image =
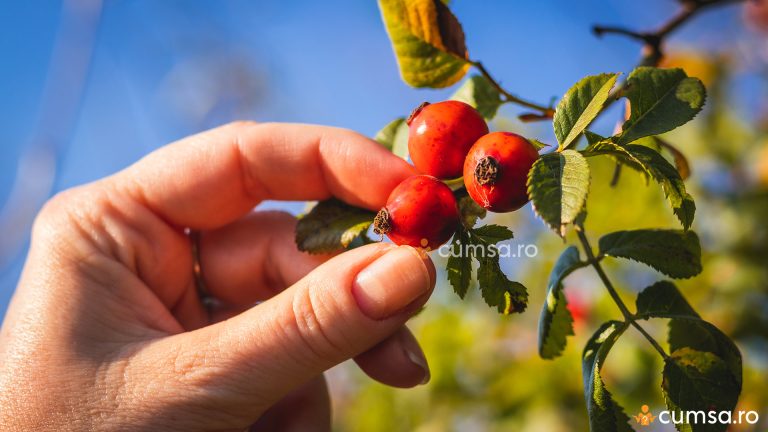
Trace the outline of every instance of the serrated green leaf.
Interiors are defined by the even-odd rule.
[[[512,313],[521,313],[527,308],[528,294],[527,289],[521,283],[509,280],[501,270],[499,263],[499,258],[498,253],[494,258],[485,253],[485,256],[474,255],[479,264],[477,278],[482,297],[489,306],[495,307],[499,313],[506,315]]]
[[[486,78],[480,75],[473,75],[463,83],[450,99],[464,102],[472,106],[485,118],[489,120],[494,118],[499,108],[503,103],[500,93]]]
[[[649,229],[629,231],[619,231],[605,235],[599,241],[599,252],[604,255],[629,259],[643,263],[673,278],[687,278],[697,275],[702,271],[701,258],[701,250],[698,236],[692,231]]]
[[[379,7],[398,62],[402,78],[408,84],[414,87],[425,87],[440,88],[449,86],[460,80],[466,73],[470,66],[463,33],[460,23],[445,4],[438,0],[379,0]]]
[[[569,89],[559,103],[554,114],[553,123],[555,134],[559,143],[559,149],[564,149],[569,147],[595,118],[599,114],[619,75],[614,73],[589,76],[582,79]]]
[[[490,245],[513,238],[513,232],[506,227],[501,225],[489,224],[471,230],[473,237],[486,245]]]
[[[347,248],[355,240],[366,233],[375,216],[374,212],[352,206],[336,199],[329,199],[318,203],[313,209],[297,222],[295,240],[299,250],[311,253],[324,253],[337,251]]]
[[[402,158],[407,160],[408,156],[408,142],[409,128],[404,118],[397,118],[388,124],[375,135],[374,140],[389,150],[394,154]]]
[[[619,321],[610,321],[605,323],[597,330],[586,344],[582,358],[582,367],[584,386],[584,392],[588,413],[591,432],[632,432],[632,428],[628,425],[629,418],[625,413],[622,407],[615,402],[606,387],[600,375],[601,368],[610,350],[616,341],[627,328],[627,324]]]
[[[668,341],[672,351],[687,347],[700,351],[713,353],[724,360],[739,389],[742,384],[742,356],[737,346],[728,336],[711,323],[691,316],[670,316]]]
[[[673,283],[669,281],[659,281],[643,290],[638,296],[636,303],[637,311],[637,316],[641,318],[652,317],[685,316],[690,316],[695,318],[699,318],[699,316],[682,295]]]
[[[627,87],[623,94],[630,100],[630,117],[622,127],[622,132],[617,138],[618,144],[627,144],[643,137],[664,133],[684,124],[694,118],[704,105],[706,97],[706,91],[701,81],[695,78],[688,77],[682,69],[663,69],[648,67],[639,67],[630,74],[627,80]]]
[[[462,229],[457,231],[452,240],[451,255],[447,260],[446,269],[447,275],[449,282],[458,296],[463,299],[468,291],[471,279],[472,271],[472,260],[473,248],[467,247],[470,243],[469,235],[466,230]]]
[[[686,347],[699,351],[710,352],[724,360],[740,390],[742,382],[742,359],[738,348],[730,338],[712,324],[702,320],[685,299],[675,285],[668,281],[660,281],[646,288],[637,296],[637,319],[662,318],[670,319],[669,326],[669,338],[670,350],[675,351]]]
[[[648,178],[652,177],[661,185],[674,213],[685,229],[689,229],[694,219],[696,207],[692,197],[687,193],[685,185],[678,168],[672,165],[657,151],[650,147],[645,145],[634,144],[623,146],[600,136],[587,131],[588,147],[581,153],[586,157],[608,155],[618,162],[642,173]],[[681,169],[685,170],[684,162],[680,161]],[[649,141],[658,141],[653,137],[649,137]]]
[[[644,174],[648,180],[650,173],[640,160],[639,160],[625,148],[607,139],[598,136],[586,130],[585,135],[587,136],[588,144],[582,153],[586,157],[606,155],[611,157],[616,161],[632,168]]]
[[[698,418],[694,418],[691,422],[678,427],[678,430],[689,430],[693,432],[725,431],[729,425],[717,423],[711,424],[704,418],[709,411],[731,411],[735,408],[741,388],[735,381],[724,360],[713,353],[699,351],[685,347],[672,352],[669,358],[665,360],[665,366],[663,372],[662,390],[669,409],[677,419],[686,412],[701,412]]]
[[[648,147],[634,144],[626,146],[626,150],[632,154],[637,161],[639,161],[649,174],[661,185],[673,211],[673,212],[686,230],[692,225],[696,210],[695,203],[691,195],[687,193],[685,185],[677,169],[673,166],[660,154],[656,151]]]
[[[580,258],[578,248],[570,245],[561,255],[557,261],[550,275],[547,288],[547,292],[540,316],[538,330],[539,339],[538,340],[539,354],[542,358],[551,359],[559,356],[565,348],[568,336],[573,334],[573,318],[567,307],[567,302],[563,290],[563,280],[573,271],[586,265]]]
[[[482,297],[489,306],[496,307],[499,313],[506,314],[523,312],[527,308],[528,294],[527,289],[521,283],[509,280],[501,270],[499,263],[499,254],[498,249],[490,247],[501,241],[512,239],[513,233],[508,228],[498,225],[486,225],[469,231],[470,240],[474,248],[474,257],[479,263],[477,278]]]
[[[579,152],[572,150],[566,150],[562,152],[546,154],[540,157],[534,164],[529,173],[527,182],[528,192],[535,212],[559,235],[564,236],[566,226],[574,221],[584,206],[589,188],[590,171],[587,161]]]

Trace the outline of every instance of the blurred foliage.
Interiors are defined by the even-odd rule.
[[[530,308],[520,316],[499,316],[483,306],[477,293],[466,303],[454,296],[443,273],[434,297],[425,310],[408,324],[423,346],[432,371],[432,379],[427,385],[409,390],[391,389],[372,381],[347,364],[332,372],[342,378],[333,385],[336,431],[579,431],[588,429],[582,391],[580,349],[600,322],[621,316],[591,268],[580,269],[565,280],[565,291],[575,318],[575,332],[562,357],[550,362],[539,358],[536,347],[538,312],[543,301],[548,275],[564,244],[526,209],[515,214],[489,215],[485,222],[506,224],[516,233],[512,242],[537,245],[537,257],[508,258],[501,266],[512,278],[523,282],[530,288]],[[727,58],[686,50],[670,55],[664,66],[682,67],[692,76],[701,76],[708,85],[710,96],[705,109],[692,124],[664,137],[684,152],[691,162],[692,174],[686,183],[698,206],[698,216],[693,226],[701,236],[705,271],[699,277],[679,282],[680,289],[701,315],[735,339],[744,357],[744,388],[738,409],[759,411],[762,424],[734,426],[733,431],[766,430],[768,420],[768,272],[768,122],[734,110],[730,92],[734,64]],[[615,166],[604,157],[590,160],[593,187],[588,198],[589,231],[592,238],[621,229],[675,227],[677,223],[659,188],[636,173],[624,170],[616,187],[610,185]],[[654,411],[665,409],[660,390],[662,361],[633,329],[613,349],[602,374],[617,401],[633,415],[646,403]],[[663,276],[642,266],[606,260],[606,268],[629,304],[634,304],[634,293]],[[660,341],[666,339],[664,321],[643,323]],[[518,122],[496,119],[495,127],[525,133]],[[434,256],[438,270],[445,267],[441,257]]]

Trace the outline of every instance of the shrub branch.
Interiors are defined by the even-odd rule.
[[[649,342],[664,359],[667,359],[669,356],[657,341],[635,320],[634,315],[630,312],[600,264],[600,259],[595,256],[592,248],[584,230],[583,225],[576,225],[575,229],[587,257],[587,261],[595,270],[609,294],[621,312],[625,321],[637,329]]]

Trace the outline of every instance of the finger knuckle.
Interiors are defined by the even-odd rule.
[[[343,349],[336,336],[336,332],[330,324],[328,317],[332,312],[327,307],[317,296],[315,288],[321,287],[324,282],[315,280],[308,287],[298,290],[292,301],[292,309],[296,333],[306,347],[308,353],[320,361],[334,361]]]

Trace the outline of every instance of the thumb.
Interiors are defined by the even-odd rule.
[[[241,409],[252,417],[243,420],[251,420],[291,390],[339,363],[362,353],[398,330],[413,313],[426,302],[435,284],[435,268],[427,255],[411,247],[385,244],[374,244],[352,250],[329,260],[291,287],[269,300],[231,319],[199,330],[170,337],[164,341],[173,345],[166,352],[173,353],[172,366],[187,389],[191,385],[196,391],[184,391],[187,397],[208,399],[204,405],[190,400],[195,405],[231,411]]]

